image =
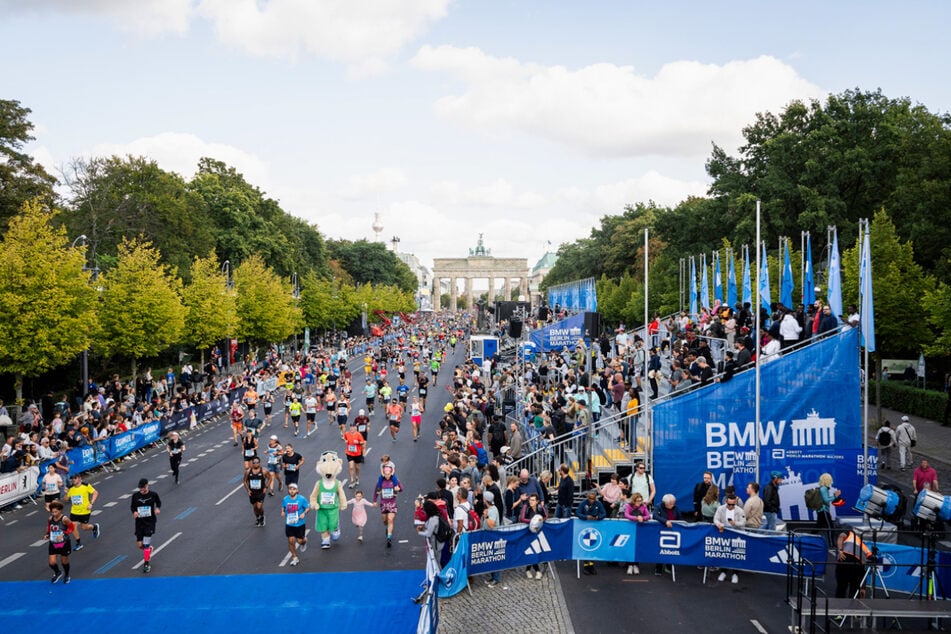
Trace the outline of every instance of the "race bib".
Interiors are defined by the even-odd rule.
[[[296,525],[299,521],[299,512],[288,512],[286,516],[286,525]]]
[[[56,483],[54,482],[50,482],[45,484],[45,491],[50,494],[52,494],[56,492],[58,487]]]
[[[419,395],[425,397],[427,393],[427,390],[428,389],[420,387],[422,388],[419,388]]]
[[[171,453],[174,455],[179,454],[181,451],[181,449],[175,448],[176,449],[172,449]]]
[[[263,480],[259,478],[254,478],[249,480],[250,488],[254,490],[259,490],[262,488]]]
[[[285,470],[291,472],[293,472],[297,470],[297,464],[291,463],[289,463],[285,465]]]
[[[151,506],[145,505],[138,507],[137,511],[140,519],[150,517],[152,516],[152,510]]]
[[[394,489],[390,488],[385,488],[381,490],[382,498],[385,500],[394,499]]]
[[[254,450],[252,449],[248,449],[244,451],[245,458],[246,457],[253,457],[254,453]]]
[[[74,495],[70,497],[72,505],[77,506],[81,506],[83,502],[83,496],[79,495]]]
[[[353,454],[357,453],[358,447],[356,444],[349,444],[347,447],[347,452]]]
[[[64,532],[60,529],[52,529],[50,532],[50,541],[55,544],[62,544],[64,541]]]
[[[321,491],[320,498],[320,505],[333,505],[335,502],[335,492],[331,491],[329,492]]]
[[[395,415],[390,415],[389,420],[392,421],[397,421],[399,420],[399,416]]]

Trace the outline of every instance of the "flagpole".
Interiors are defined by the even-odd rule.
[[[649,331],[649,283],[648,270],[649,262],[648,258],[649,238],[649,228],[645,226],[644,231],[644,313],[645,335],[645,347],[643,377],[647,380],[649,352],[650,348],[648,345],[652,340]],[[641,400],[642,405],[648,400],[644,397],[647,389],[643,389]]]
[[[762,251],[761,244],[760,201],[756,201],[756,239],[757,249],[756,264],[757,276],[755,310],[755,345],[756,353],[755,376],[755,426],[754,430],[756,458],[755,477],[756,482],[760,482],[760,405],[761,383],[761,341],[760,332],[761,308],[761,255]]]
[[[865,375],[863,394],[863,443],[864,455],[863,484],[867,486],[869,478],[869,451],[868,434],[869,430],[868,409],[868,395],[870,382],[868,346],[869,348],[868,333],[863,333],[865,344],[863,348]],[[866,254],[864,249],[865,243],[863,229],[863,223],[867,232],[867,220],[860,219],[859,235],[862,245],[860,249],[862,259],[867,257],[865,273],[863,277],[861,301],[862,311],[868,309],[864,302],[870,277],[871,258],[870,253]],[[866,314],[864,323],[870,323]]]

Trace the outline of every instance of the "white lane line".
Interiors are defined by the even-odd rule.
[[[35,510],[31,512],[27,514],[26,513],[26,517],[30,517],[35,514],[38,513],[38,510]]]
[[[132,493],[127,493],[129,494],[126,494],[119,496],[119,499],[127,499],[131,497],[132,495]]]
[[[378,432],[378,437],[382,436],[384,432],[388,430],[388,426],[386,426],[384,425],[381,429],[379,433]]]
[[[151,556],[153,557],[167,546],[173,541],[177,538],[182,535],[182,532],[179,532],[174,535],[168,540],[158,547],[152,550]],[[132,569],[137,569],[141,567],[144,563],[144,561],[139,561]]]
[[[104,511],[98,509],[91,512],[92,517],[93,516],[96,516],[102,513]]]
[[[12,520],[5,525],[9,526],[13,526],[12,525],[17,523],[19,521],[17,520]]]
[[[207,454],[204,452],[201,453],[197,455],[198,458],[205,457]],[[194,461],[194,458],[193,459]]]
[[[288,551],[283,558],[278,567],[285,567],[289,562],[291,558],[291,553]],[[305,532],[305,540],[310,534],[312,529],[307,529]],[[299,550],[300,546],[298,544],[298,553],[300,554]],[[310,544],[307,545],[310,546]]]
[[[110,479],[114,477],[114,475],[109,475],[103,479],[106,480]]]
[[[244,483],[238,485],[238,486],[217,502],[215,505],[220,505],[232,495],[238,491],[244,488]]]
[[[757,631],[761,634],[768,634],[767,630],[755,619],[751,619],[750,621],[751,623]]]
[[[15,561],[27,553],[19,552],[21,553],[15,553],[11,555],[0,561],[0,569],[11,563]]]
[[[192,458],[187,461],[189,463],[197,462],[198,458]],[[203,453],[202,455],[204,455]]]
[[[161,475],[160,475],[155,478],[156,480],[165,478],[169,477],[169,474],[163,474]]]
[[[30,544],[30,547],[39,547],[48,543],[48,540],[44,539],[42,539]]]
[[[365,457],[370,454],[369,453],[373,449],[369,447],[365,449],[364,453],[364,457]]]
[[[118,504],[117,502],[113,501],[114,502],[110,502],[103,505],[105,507],[110,508]]]

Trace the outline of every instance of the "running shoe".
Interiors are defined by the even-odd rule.
[[[387,548],[391,548],[392,546],[392,539],[388,537],[387,540]]]
[[[266,522],[265,520],[265,516],[262,515],[260,519],[260,526],[264,527]]]
[[[150,562],[145,562],[143,568],[143,572],[145,573],[149,573],[151,569],[151,565]]]
[[[84,549],[84,545],[80,543],[77,543],[75,547],[76,548],[73,548],[74,551],[78,551]]]
[[[355,486],[359,486],[360,482],[358,478],[355,482]]]
[[[63,581],[64,584],[69,584],[71,581],[71,576],[66,576]]]
[[[304,542],[299,544],[298,547],[299,552],[304,553],[307,549],[307,543],[305,540]]]
[[[92,531],[94,539],[98,539],[101,533],[100,523],[95,523]]]
[[[289,565],[292,566],[297,566],[299,563],[299,559],[295,557],[291,560]]]
[[[51,577],[51,583],[55,584],[56,583],[61,579],[63,578],[64,574],[63,572],[54,572]]]

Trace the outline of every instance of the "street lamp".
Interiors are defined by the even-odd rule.
[[[296,300],[300,300],[300,290],[299,277],[297,272],[293,272],[291,278],[292,293],[292,297]],[[295,328],[294,339],[294,348],[295,356],[298,351],[298,336]]]
[[[225,260],[220,267],[221,274],[225,275],[225,292],[229,293],[234,290],[234,281],[232,275],[232,269],[230,260]],[[226,372],[230,373],[231,357],[232,353],[230,332],[226,334],[226,344],[225,348],[226,364],[225,368]]]
[[[88,393],[89,376],[88,365],[88,347],[82,353],[81,362],[82,399],[84,400]],[[93,266],[89,267],[85,258],[81,272],[90,274],[90,280],[94,283],[98,281],[98,276],[100,272],[97,262],[94,261]],[[71,247],[75,248],[79,242],[84,249],[88,244],[88,239],[86,235],[82,234],[73,240]]]

